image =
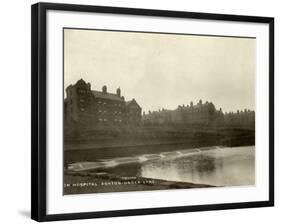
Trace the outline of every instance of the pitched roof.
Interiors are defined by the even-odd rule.
[[[92,94],[97,98],[108,99],[108,100],[119,101],[124,101],[124,99],[123,98],[118,96],[118,95],[111,93],[105,93],[98,91],[92,90]]]
[[[140,108],[141,108],[138,104],[135,99],[131,99],[133,100],[127,101],[125,102],[126,106],[132,105],[131,104],[136,106]]]
[[[130,101],[126,101],[125,104],[127,107],[132,101],[131,99]]]
[[[78,80],[75,85],[80,84],[84,84],[85,86],[86,83],[82,78]]]

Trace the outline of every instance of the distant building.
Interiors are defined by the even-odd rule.
[[[179,105],[177,109],[173,110],[167,110],[163,109],[158,111],[149,112],[148,114],[143,114],[142,119],[144,124],[148,125],[157,124],[168,124],[191,125],[216,126],[222,126],[241,127],[245,128],[254,129],[255,127],[255,112],[246,109],[243,111],[239,111],[236,113],[223,113],[221,107],[218,111],[212,102],[208,102],[202,103],[201,99],[195,106],[192,101],[189,105]]]
[[[172,119],[175,123],[196,124],[202,124],[207,125],[212,124],[217,121],[216,120],[218,112],[215,107],[212,103],[207,102],[203,104],[201,99],[195,106],[192,101],[189,105],[185,105],[180,106],[175,110],[173,111],[172,115]]]
[[[225,125],[229,126],[238,127],[236,126],[243,127],[249,127],[252,129],[256,128],[255,127],[255,112],[247,109],[244,109],[244,111],[239,111],[238,109],[236,113],[231,112],[224,115],[224,121]]]
[[[222,122],[223,114],[221,110],[217,111],[215,107],[212,103],[207,102],[203,104],[201,100],[194,106],[192,101],[189,105],[179,105],[177,109],[173,110],[167,110],[163,109],[158,111],[151,112],[143,115],[143,122],[147,124],[151,123],[152,124],[177,124],[200,125],[208,125],[213,124],[217,122]]]
[[[126,102],[124,97],[121,94],[121,90],[119,87],[114,95],[114,93],[109,93],[106,86],[101,87],[103,91],[91,90],[91,84],[85,82],[82,78],[73,85],[69,85],[66,89],[66,97],[64,101],[64,117],[66,122],[82,122],[90,124],[113,125],[120,125],[124,124],[131,125],[137,125],[141,123],[141,112],[142,108],[138,104],[135,99]]]
[[[172,120],[171,112],[173,112],[170,110],[163,109],[158,111],[152,111],[154,112],[149,111],[148,114],[143,113],[142,119],[144,124],[170,124]]]

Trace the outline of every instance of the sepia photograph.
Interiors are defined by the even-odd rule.
[[[255,135],[256,79],[256,37],[198,35],[185,33],[163,33],[136,31],[63,28],[63,74],[64,78],[63,135],[63,191],[64,195],[99,193],[182,189],[244,186],[254,186],[256,182],[255,177]]]

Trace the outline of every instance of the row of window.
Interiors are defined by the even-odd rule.
[[[109,121],[105,118],[99,118],[98,120],[101,122],[106,122]],[[122,122],[122,119],[114,119],[115,122]]]
[[[115,116],[116,115],[119,114],[123,114],[119,111],[118,113],[118,111],[114,111]],[[80,110],[81,112],[85,112],[85,108],[81,107]],[[99,113],[107,113],[107,111],[103,111],[99,110]],[[135,118],[130,116],[130,119],[132,119]],[[71,111],[72,113],[72,109],[71,107]],[[138,117],[134,117],[136,118],[138,118]]]
[[[119,114],[123,114],[122,113],[121,111],[117,112],[119,111],[114,111],[115,116],[116,115]],[[84,112],[86,110],[84,109],[86,108],[82,107],[81,106],[80,111]],[[97,112],[102,113],[107,113],[106,109],[105,111],[100,110]],[[71,109],[72,111],[72,108]]]
[[[106,105],[107,105],[107,102],[102,101],[98,101],[98,104],[103,105],[101,104]],[[114,103],[114,107],[115,106],[121,107],[123,105],[121,104]]]
[[[129,111],[129,114],[140,114],[142,112],[140,111]]]
[[[114,111],[114,114],[121,114],[123,112],[119,111]],[[100,110],[97,112],[102,113],[107,113],[107,111],[105,109],[104,111]]]
[[[84,103],[85,101],[85,100],[81,98],[80,100],[79,98],[80,103]],[[74,103],[73,102],[71,98],[70,100],[70,104]]]
[[[98,101],[98,104],[103,105],[107,105],[107,102]],[[78,100],[82,103],[86,102],[88,100],[86,100],[82,98],[81,98]],[[123,104],[119,104],[115,103],[114,106],[116,106],[121,107],[122,105]],[[71,105],[73,101],[71,100],[73,99],[70,99],[70,103]],[[140,111],[135,111],[138,112]],[[133,111],[132,112],[133,114]]]
[[[81,89],[77,89],[77,93],[79,94],[83,94],[90,93],[90,91],[89,90]],[[67,93],[67,94],[69,97],[72,96],[72,91],[70,88]]]
[[[87,92],[86,90],[82,89],[78,89],[78,93],[79,93],[83,94]]]

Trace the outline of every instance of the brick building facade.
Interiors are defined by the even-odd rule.
[[[243,110],[245,111],[240,110],[242,111],[237,110],[237,112],[235,112],[225,113],[224,117],[224,121],[225,125],[230,126],[238,126],[249,127],[252,129],[256,128],[255,127],[255,112],[247,109]]]
[[[148,114],[143,113],[142,119],[144,124],[170,124],[193,125],[201,125],[206,126],[210,125],[238,127],[253,129],[255,128],[255,112],[246,109],[243,111],[238,111],[235,113],[223,113],[221,107],[218,111],[212,102],[208,102],[202,103],[201,99],[195,106],[192,101],[189,105],[179,105],[177,109],[173,110],[169,110],[163,109],[158,111],[148,112]]]
[[[91,84],[85,82],[82,78],[73,85],[69,85],[66,89],[66,97],[64,100],[64,118],[66,123],[75,122],[82,122],[86,123],[90,125],[94,124],[107,125],[139,125],[141,122],[141,112],[142,108],[138,104],[135,99],[126,102],[124,97],[121,94],[121,90],[119,87],[116,91],[116,93],[109,93],[106,86],[102,86],[102,91],[91,90]]]

